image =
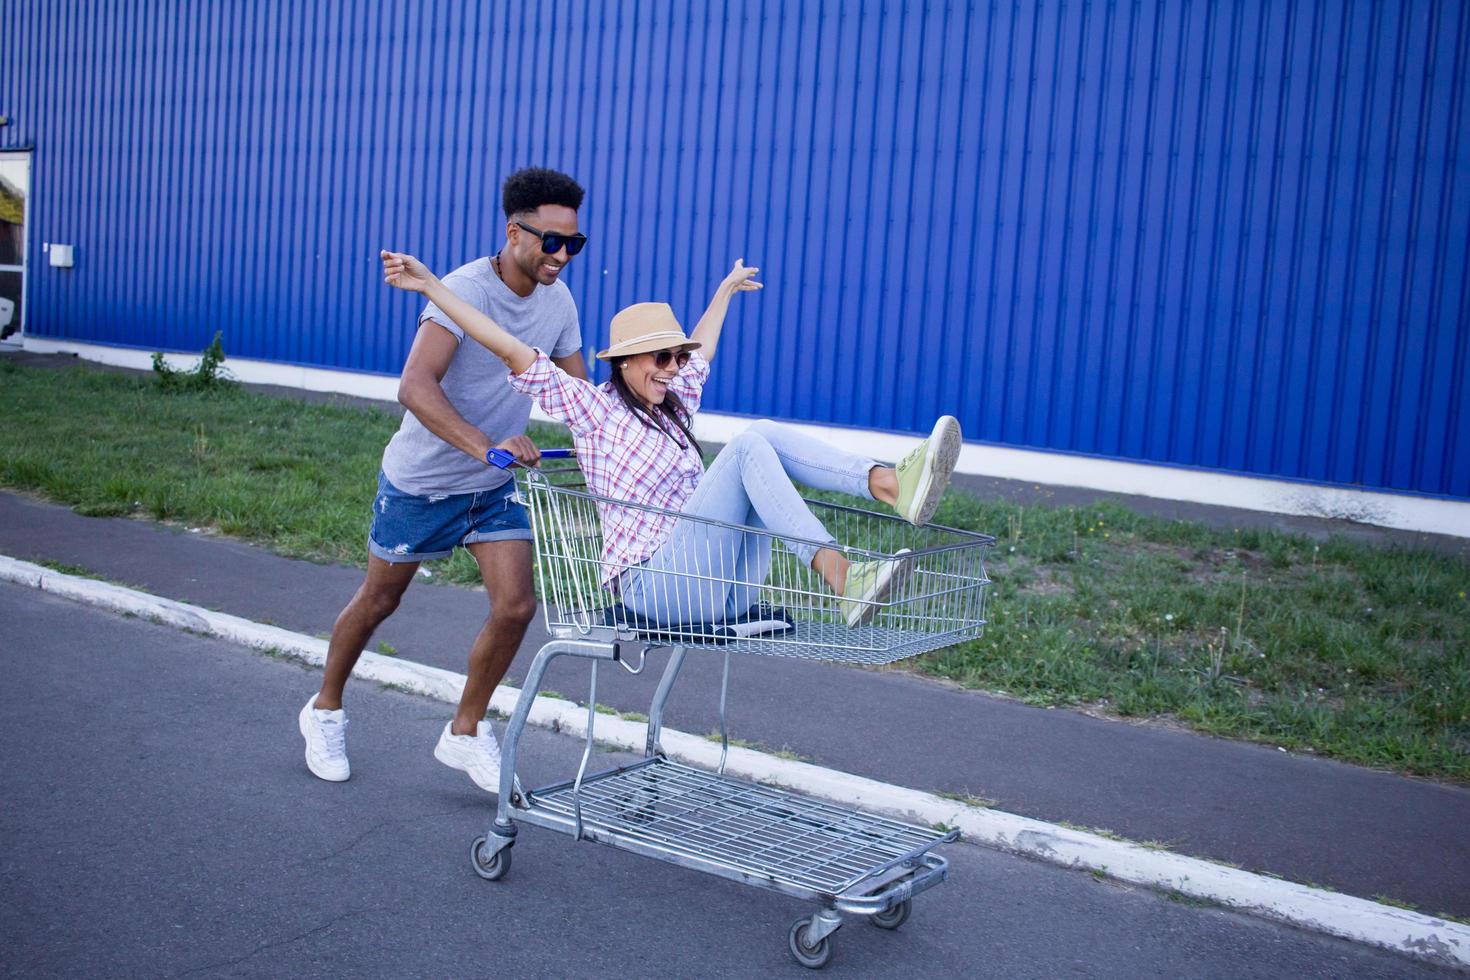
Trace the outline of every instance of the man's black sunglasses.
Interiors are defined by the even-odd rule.
[[[529,225],[522,221],[517,220],[515,224],[522,229],[536,236],[541,240],[543,252],[547,254],[555,254],[565,246],[569,257],[577,255],[583,249],[587,242],[587,237],[580,233],[569,235],[559,233],[542,231]]]

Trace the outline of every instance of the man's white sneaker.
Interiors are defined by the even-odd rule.
[[[347,720],[342,709],[328,711],[315,708],[316,696],[312,695],[299,714],[299,728],[306,742],[305,757],[308,768],[315,776],[328,781],[346,781],[350,775],[350,769],[345,749],[345,731]]]
[[[434,757],[449,767],[466,772],[477,786],[488,792],[498,793],[500,781],[500,753],[498,745],[488,722],[478,723],[476,735],[457,735],[452,733],[452,721],[447,723],[434,750]]]

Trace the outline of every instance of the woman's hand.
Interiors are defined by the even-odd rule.
[[[430,272],[424,264],[411,255],[382,250],[380,254],[386,283],[402,290],[420,293],[469,336],[483,345],[503,361],[513,373],[522,374],[535,362],[537,355],[535,350],[504,330],[482,311],[466,302]]]
[[[712,361],[728,310],[731,298],[735,293],[760,290],[764,285],[754,280],[759,268],[746,266],[742,258],[736,260],[730,273],[721,281],[709,305],[697,323],[691,339],[701,344],[700,354],[707,361]]]
[[[720,287],[723,292],[730,294],[739,291],[754,291],[763,288],[763,284],[752,279],[760,270],[756,267],[748,267],[744,265],[743,258],[737,258],[731,271],[723,280]]]
[[[385,283],[406,291],[424,293],[436,279],[423,263],[411,255],[384,250],[379,253],[383,264]]]

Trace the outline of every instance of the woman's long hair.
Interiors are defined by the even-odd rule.
[[[689,413],[675,393],[671,390],[667,392],[663,401],[651,410],[632,391],[622,373],[622,366],[627,357],[612,362],[612,373],[611,380],[614,388],[624,403],[644,425],[674,437],[668,426],[662,419],[666,419],[683,434],[696,451],[702,455],[702,448],[692,433]]]

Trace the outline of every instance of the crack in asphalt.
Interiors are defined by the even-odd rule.
[[[300,940],[305,939],[328,930],[344,919],[357,915],[365,910],[350,909],[333,917],[326,922],[313,928],[286,938],[261,944],[244,955],[231,959],[201,965],[173,975],[178,978],[207,971],[227,968],[244,962],[266,951],[291,944]]]
[[[328,853],[307,858],[288,866],[288,871],[310,864],[324,862],[348,852],[372,835],[385,828],[455,815],[469,809],[488,807],[486,802],[476,801],[448,810],[414,815],[407,817],[388,820],[375,824],[359,834],[346,844]]]
[[[243,955],[233,958],[204,964],[172,975],[176,977],[184,977],[209,971],[225,969],[242,963],[264,952],[303,940],[328,930],[343,920],[362,913],[363,909],[349,909],[312,928],[288,937],[263,943]],[[383,821],[365,830],[348,843],[326,854],[306,859],[291,865],[292,869],[328,860],[349,851],[373,834],[388,827],[451,816],[472,808],[483,808],[486,804],[482,801],[475,801],[448,810],[418,814],[408,817]]]

